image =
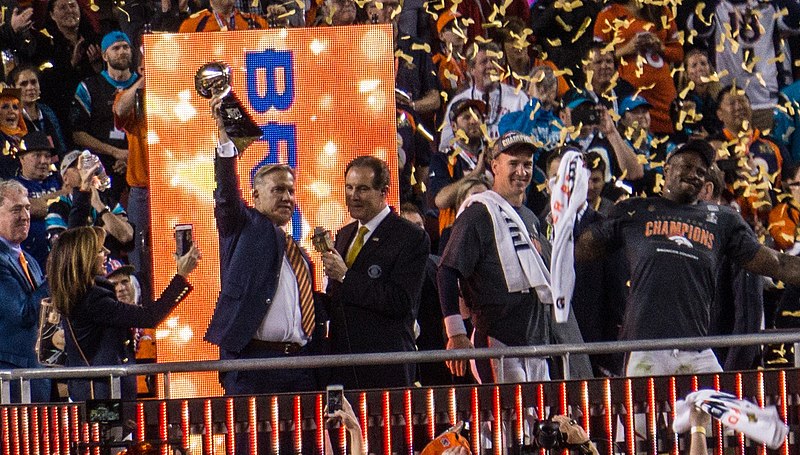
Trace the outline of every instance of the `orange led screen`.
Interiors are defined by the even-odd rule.
[[[250,176],[263,164],[282,162],[295,166],[297,209],[290,226],[291,233],[311,253],[310,233],[315,226],[325,226],[333,232],[350,220],[344,202],[344,168],[353,157],[369,154],[387,160],[393,175],[397,177],[396,124],[394,104],[394,65],[391,27],[374,25],[339,28],[330,27],[185,34],[145,35],[146,98],[155,292],[161,292],[175,272],[173,226],[190,222],[204,259],[190,278],[195,290],[157,330],[158,362],[218,359],[218,349],[202,339],[211,317],[220,288],[218,239],[213,214],[213,159],[218,138],[207,100],[195,93],[194,74],[201,65],[220,60],[232,68],[232,88],[244,106],[265,134],[242,153],[239,160],[240,185],[246,201],[252,205]],[[221,394],[216,373],[172,374],[170,384],[172,397],[189,397]],[[399,204],[396,177],[390,190],[390,205]],[[319,256],[312,252],[312,258],[319,263]]]

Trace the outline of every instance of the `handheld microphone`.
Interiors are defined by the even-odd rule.
[[[318,226],[314,228],[314,232],[312,236],[312,244],[314,248],[317,252],[322,253],[332,251],[334,247],[330,232],[323,227]]]

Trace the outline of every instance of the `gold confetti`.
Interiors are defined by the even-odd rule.
[[[427,53],[430,53],[431,51],[430,45],[427,43],[422,44],[414,43],[411,47],[412,50],[423,50]]]

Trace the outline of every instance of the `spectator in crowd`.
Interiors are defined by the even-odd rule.
[[[745,91],[734,86],[724,87],[720,94],[718,100],[717,116],[721,122],[723,127],[720,139],[724,142],[724,150],[721,154],[731,166],[739,172],[735,179],[727,178],[725,182],[730,185],[736,196],[743,217],[751,223],[758,219],[765,219],[772,206],[769,191],[772,181],[776,182],[784,162],[780,147],[767,137],[762,136],[761,130],[754,126],[750,101]]]
[[[126,89],[117,92],[113,103],[114,124],[116,129],[125,131],[128,142],[128,154],[126,170],[126,180],[129,190],[127,204],[127,212],[134,229],[133,249],[128,256],[138,271],[145,298],[152,298],[152,274],[153,270],[150,231],[150,211],[148,137],[145,107],[145,78],[144,65],[139,66],[139,79]]]
[[[135,364],[135,359],[129,355],[127,348],[131,327],[155,327],[193,290],[186,277],[196,268],[201,254],[194,245],[183,257],[176,258],[177,272],[157,301],[141,306],[129,305],[118,300],[112,283],[105,279],[105,262],[107,251],[103,245],[104,232],[101,228],[85,226],[67,230],[60,235],[54,246],[48,266],[48,276],[53,304],[65,318],[67,366],[93,366]],[[68,383],[70,399],[75,402],[82,402],[88,399],[111,399],[110,385],[107,380],[95,381],[75,378]],[[121,399],[126,400],[136,399],[136,378],[131,376],[122,378]]]
[[[716,278],[717,288],[710,315],[711,324],[709,330],[709,335],[739,335],[757,333],[764,328],[764,280],[761,276],[751,273],[732,261],[728,257],[724,257],[718,269]],[[761,346],[733,346],[728,348],[718,348],[714,350],[719,362],[726,371],[748,370],[756,367],[761,358]],[[709,168],[703,190],[699,194],[698,199],[712,204],[723,205],[728,204],[722,194],[725,189],[724,174],[715,164]]]
[[[609,251],[623,249],[631,272],[630,291],[621,339],[630,340],[707,336],[710,322],[710,307],[717,284],[716,274],[723,255],[756,275],[765,275],[790,283],[800,283],[800,259],[777,252],[760,244],[751,229],[732,208],[697,201],[716,154],[714,148],[704,141],[691,141],[672,152],[664,167],[665,186],[661,197],[641,199],[635,198],[620,202],[609,220],[593,225],[576,241],[575,254],[578,261],[597,258]],[[627,360],[627,376],[687,373],[720,372],[721,368],[712,351],[708,349],[700,352],[674,350],[631,353]]]
[[[115,268],[106,274],[106,278],[114,287],[116,297],[120,302],[131,305],[141,305],[141,288],[138,279],[135,275],[135,267],[129,265],[115,264]],[[146,363],[155,363],[157,359],[156,342],[156,328],[131,328],[129,342],[125,347],[129,358],[135,358],[137,364]],[[145,376],[137,376],[137,396],[142,397],[155,397],[155,387],[156,375],[147,375]]]
[[[502,70],[500,55],[502,55],[500,47],[492,42],[480,42],[469,46],[467,51],[468,71],[470,82],[469,86],[453,98],[445,113],[445,118],[449,119],[449,111],[456,102],[462,99],[470,99],[483,101],[486,106],[485,120],[490,138],[494,139],[498,137],[498,124],[503,115],[522,110],[528,101],[527,94],[499,81]],[[448,148],[455,134],[449,121],[442,128],[439,146],[440,150]]]
[[[131,42],[127,35],[117,30],[104,36],[101,44],[102,56],[107,65],[107,69],[82,81],[76,90],[71,115],[71,121],[73,133],[73,140],[76,146],[86,148],[98,155],[111,180],[110,196],[113,202],[119,201],[126,186],[125,177],[128,155],[128,144],[125,132],[116,128],[112,106],[117,91],[131,87],[139,79],[139,75],[131,70],[132,60]]]
[[[267,23],[261,16],[251,13],[243,13],[235,7],[236,0],[210,0],[209,3],[210,8],[202,10],[193,14],[188,18],[184,20],[178,30],[179,33],[224,31],[233,30],[263,29],[268,27]]]
[[[62,162],[60,171],[63,182],[62,193],[48,202],[46,222],[47,234],[51,244],[65,229],[81,226],[99,226],[106,232],[104,245],[109,251],[109,258],[119,260],[123,258],[125,253],[130,250],[133,237],[133,227],[128,220],[126,212],[120,203],[111,201],[108,192],[99,190],[95,173],[98,166],[85,167],[80,152],[74,151],[66,155]]]
[[[456,219],[450,239],[443,254],[438,275],[439,292],[448,338],[447,349],[486,347],[544,345],[549,343],[545,305],[552,297],[542,300],[544,295],[550,296],[549,275],[542,258],[537,217],[522,204],[526,189],[532,177],[533,155],[537,149],[532,139],[518,132],[509,132],[498,139],[492,151],[492,170],[494,181],[491,191],[473,195],[466,203],[471,202]],[[541,358],[506,358],[491,361],[491,366],[473,361],[473,372],[481,383],[541,381],[549,380],[550,376],[546,360]],[[467,307],[471,310],[475,330],[470,341],[459,310],[459,287]],[[465,360],[448,361],[452,374],[463,376],[467,369]],[[521,273],[519,260],[530,266],[530,274]],[[519,259],[507,262],[508,254]]]
[[[53,110],[48,106],[40,101],[41,92],[39,80],[40,76],[38,69],[27,65],[15,67],[9,75],[9,81],[12,85],[20,90],[20,102],[21,112],[28,131],[41,131],[48,135],[53,142],[54,152],[60,159],[66,154],[66,143],[62,132],[60,123]]]
[[[780,97],[781,101],[779,106],[776,107],[774,114],[774,120],[775,126],[771,136],[788,152],[787,159],[794,162],[800,162],[800,79],[792,84],[782,89]]]
[[[500,44],[503,52],[504,62],[504,71],[502,75],[502,81],[507,84],[518,89],[521,88],[529,93],[534,67],[541,66],[547,66],[554,70],[558,70],[555,64],[540,55],[540,51],[531,44],[531,31],[519,17],[508,17],[502,28],[495,28],[494,40]],[[556,75],[558,96],[563,95],[570,88],[562,75]]]
[[[20,139],[27,134],[27,128],[21,114],[20,99],[21,93],[19,89],[13,89],[0,86],[0,151],[0,179],[10,179],[15,177],[19,169],[19,163],[16,157],[20,147]]]
[[[501,2],[498,0],[478,0],[480,1],[469,2],[465,1],[457,2],[457,10],[465,19],[468,25],[466,30],[468,43],[479,42],[481,38],[488,38],[487,32],[490,28],[501,26],[505,23],[508,18],[516,17],[521,19],[524,24],[530,23],[530,7],[526,0],[512,0],[509,2]]]
[[[590,207],[604,217],[608,217],[611,213],[615,202],[603,196],[605,184],[604,176],[605,178],[606,164],[602,157],[596,152],[587,152],[584,157],[585,162],[590,172],[587,194],[587,201]]]
[[[439,48],[432,58],[432,62],[436,67],[440,87],[447,93],[449,100],[462,87],[467,84],[467,63],[464,55],[466,42],[465,27],[459,13],[449,9],[440,14],[436,22],[436,26]]]
[[[558,93],[558,81],[552,68],[544,65],[533,67],[530,73],[530,79],[527,94],[531,97],[529,101],[521,111],[507,113],[500,119],[498,131],[501,135],[509,131],[518,131],[532,136],[535,142],[540,145],[540,150],[535,159],[542,153],[547,153],[557,147],[561,140],[561,132],[563,125],[558,115],[559,100]]]
[[[45,33],[38,36],[37,49],[33,63],[39,67],[43,65],[50,67],[43,70],[40,82],[43,102],[52,108],[62,127],[67,141],[72,141],[71,134],[70,112],[76,88],[80,82],[102,70],[102,54],[100,44],[100,38],[82,13],[76,0],[48,0],[48,19],[45,26]]]
[[[790,163],[783,166],[781,173],[780,187],[784,195],[778,197],[779,202],[770,212],[768,218],[768,230],[777,249],[795,256],[800,255],[800,212],[800,163]]]
[[[678,30],[671,12],[666,6],[640,2],[636,0],[614,0],[599,13],[594,24],[594,36],[596,40],[606,43],[615,43],[615,55],[623,61],[619,69],[620,76],[636,88],[639,92],[653,107],[652,130],[657,133],[667,134],[672,132],[672,125],[668,115],[668,107],[677,94],[671,74],[671,65],[678,63],[683,59],[683,50],[678,38]]]
[[[60,176],[57,172],[51,172],[51,164],[54,151],[51,140],[44,132],[32,131],[23,137],[22,146],[17,154],[20,161],[20,171],[15,178],[27,189],[30,205],[30,228],[28,237],[22,244],[23,249],[34,257],[39,265],[43,270],[49,251],[49,244],[47,236],[45,218],[48,212],[48,204],[50,200],[58,197],[64,193]]]
[[[687,26],[688,30],[696,30],[700,38],[709,39],[711,48],[715,49],[716,66],[722,86],[734,85],[744,89],[753,106],[753,126],[764,131],[773,127],[773,110],[777,103],[780,88],[786,85],[789,75],[782,63],[783,58],[778,58],[777,43],[780,39],[780,32],[800,30],[800,0],[771,0],[752,3],[738,0],[715,0],[706,2],[690,16]]]
[[[634,87],[624,79],[620,79],[617,69],[617,62],[612,45],[599,42],[593,42],[586,49],[581,62],[584,81],[582,85],[577,84],[564,95],[563,100],[573,100],[580,96],[588,98],[597,104],[601,104],[613,112],[619,112],[619,102],[626,97],[634,94]]]
[[[285,230],[295,210],[295,173],[288,165],[278,164],[263,166],[256,171],[252,181],[254,206],[248,207],[240,194],[236,150],[225,129],[220,112],[222,97],[218,95],[210,100],[211,111],[218,127],[219,141],[215,161],[215,215],[219,237],[221,262],[220,270],[221,290],[214,313],[204,339],[220,348],[220,359],[287,358],[312,354],[315,342],[322,340],[325,317],[313,294],[314,280],[313,266],[305,253]],[[260,394],[317,390],[317,381],[312,370],[300,368],[268,371],[232,371],[221,374],[221,381],[227,395]]]
[[[27,196],[27,190],[18,182],[14,180],[0,181],[0,303],[3,316],[0,320],[0,331],[3,335],[0,344],[0,369],[39,368],[37,355],[34,349],[37,338],[37,326],[41,300],[49,294],[41,269],[33,257],[22,249],[21,245],[27,238],[30,226],[30,203]],[[32,380],[30,384],[31,402],[47,402],[50,398],[50,380]],[[19,381],[11,381],[11,398],[13,402],[21,402]]]
[[[594,152],[600,155],[605,162],[606,173],[604,179],[607,184],[612,182],[612,178],[618,179],[623,177],[627,180],[638,180],[644,176],[644,169],[632,147],[620,134],[608,110],[603,106],[596,104],[587,98],[577,95],[575,99],[568,101],[559,113],[566,128],[572,128],[578,132],[575,138],[567,141],[568,145],[573,145],[585,153]],[[615,201],[620,195],[615,186],[606,186],[607,195]]]
[[[702,116],[699,123],[704,134],[712,136],[717,135],[721,128],[717,114],[717,99],[722,89],[722,86],[707,53],[701,49],[695,48],[686,53],[683,64],[683,68],[678,77],[678,87],[679,97],[675,100],[686,99],[695,101],[695,110]]]
[[[450,147],[432,154],[427,195],[430,208],[438,210],[439,232],[451,224],[455,218],[455,211],[458,207],[453,205],[458,187],[457,182],[466,177],[480,176],[486,174],[486,165],[483,153],[486,148],[486,142],[482,131],[486,105],[481,101],[470,99],[460,99],[450,109],[450,122],[455,135]]]
[[[357,12],[357,7],[354,0],[324,0],[316,12],[315,18],[311,25],[316,26],[328,25],[331,26],[341,26],[352,25],[356,22]]]
[[[388,166],[381,160],[371,156],[360,156],[349,162],[345,174],[345,198],[350,215],[355,221],[345,226],[337,232],[334,250],[322,254],[324,273],[328,278],[327,293],[330,299],[331,348],[333,353],[342,354],[409,351],[415,350],[413,327],[416,318],[430,244],[425,232],[392,212],[387,202],[390,181]],[[347,388],[409,387],[414,383],[416,367],[413,363],[375,367],[367,366],[333,368],[331,383],[342,384]]]
[[[666,157],[667,139],[656,139],[651,130],[651,116],[652,106],[641,96],[625,97],[620,104],[618,129],[620,133],[637,156],[638,160],[642,165],[644,174],[642,178],[631,181],[635,194],[657,195],[660,191],[660,177],[663,173],[663,163]]]
[[[396,59],[395,74],[396,103],[398,118],[398,132],[402,140],[404,157],[399,177],[400,197],[402,202],[408,201],[423,204],[421,193],[428,176],[431,150],[431,142],[423,138],[422,130],[434,131],[433,115],[439,109],[441,102],[438,83],[429,48],[417,39],[401,33],[398,24],[402,7],[400,0],[375,0],[365,3],[365,11],[371,23],[392,25]]]
[[[531,18],[531,28],[534,35],[549,59],[559,68],[567,71],[566,77],[575,86],[582,86],[585,79],[579,61],[584,54],[584,50],[592,46],[592,33],[594,20],[605,2],[597,0],[586,1],[579,5],[567,7],[565,3],[554,0],[539,0],[532,5]]]
[[[30,40],[30,31],[33,24],[33,15],[34,11],[30,4],[24,6],[15,1],[2,1],[0,9],[0,44],[0,51],[6,50],[19,52]],[[13,68],[6,68],[1,58],[0,61],[0,82],[4,81],[3,77]]]

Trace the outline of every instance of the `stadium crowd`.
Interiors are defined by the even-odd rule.
[[[800,325],[800,103],[800,0],[710,0],[703,3],[675,0],[463,0],[208,1],[0,0],[0,48],[2,55],[0,109],[0,368],[32,368],[40,364],[35,350],[40,300],[50,294],[62,314],[68,365],[109,365],[156,357],[140,330],[155,325],[192,290],[187,278],[201,256],[196,248],[177,259],[179,272],[158,300],[154,296],[150,255],[147,132],[142,100],[147,94],[141,46],[143,33],[186,33],[284,27],[314,27],[392,23],[395,47],[398,175],[390,177],[386,163],[363,155],[347,165],[345,192],[352,223],[342,228],[323,255],[325,293],[315,293],[313,264],[284,230],[295,207],[295,173],[286,166],[265,166],[253,178],[253,207],[244,203],[235,176],[236,149],[220,120],[218,96],[209,103],[220,130],[215,156],[215,216],[220,237],[222,290],[205,339],[220,347],[220,358],[255,358],[332,353],[382,352],[749,333]],[[220,378],[228,394],[314,390],[331,383],[360,388],[478,382],[546,380],[559,374],[553,360],[505,359],[503,365],[455,362],[386,368],[339,368],[332,371],[230,372]],[[702,372],[785,365],[790,357],[783,346],[706,351],[576,357],[571,364],[573,377]],[[573,204],[561,191],[566,173],[576,165],[585,171],[586,199]],[[555,317],[553,290],[567,275],[575,281],[567,313]],[[86,381],[69,385],[72,398],[108,393]],[[394,178],[399,185],[401,207],[388,208],[387,193]],[[50,385],[41,383],[33,399],[50,399]],[[576,260],[561,256],[563,242],[574,244]],[[127,398],[137,395],[133,384],[126,385]],[[264,253],[254,264],[252,251]],[[58,252],[58,265],[47,263]]]

